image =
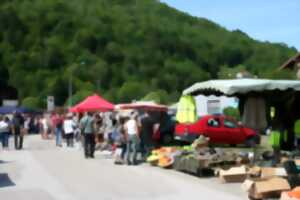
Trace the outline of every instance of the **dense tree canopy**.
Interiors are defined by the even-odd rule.
[[[184,88],[197,81],[207,80],[211,78],[218,78],[219,72],[229,70],[241,65],[251,72],[259,77],[281,77],[278,73],[273,74],[274,69],[295,53],[296,49],[288,47],[284,44],[272,44],[268,42],[257,42],[239,30],[231,32],[206,19],[193,17],[169,7],[156,0],[59,0],[1,0],[0,5],[0,84],[14,86],[18,90],[19,98],[30,104],[38,101],[42,105],[47,95],[55,95],[57,104],[62,105],[67,104],[69,79],[72,74],[72,82],[76,101],[85,95],[97,91],[113,102],[122,102],[162,94],[163,102],[176,100]],[[226,66],[226,70],[221,69]]]

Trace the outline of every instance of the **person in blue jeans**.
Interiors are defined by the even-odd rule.
[[[56,139],[56,146],[57,146],[61,147],[62,145],[62,137],[63,123],[63,119],[62,115],[59,114],[54,112],[51,117],[51,120],[53,129]]]
[[[128,166],[129,165],[136,165],[137,163],[137,153],[139,146],[139,140],[140,142],[139,135],[139,131],[137,119],[137,116],[136,116],[132,114],[130,120],[127,121],[125,125],[126,129],[126,139],[127,143],[126,148],[127,152],[126,157]]]

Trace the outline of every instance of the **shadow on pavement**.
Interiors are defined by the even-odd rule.
[[[15,184],[9,177],[7,173],[0,173],[0,188],[5,187],[15,186]]]

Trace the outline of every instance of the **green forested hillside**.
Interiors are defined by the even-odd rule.
[[[57,104],[62,105],[66,102],[68,95],[68,80],[73,73],[74,101],[78,100],[84,96],[97,91],[105,97],[114,102],[122,102],[145,97],[155,97],[159,96],[162,102],[175,101],[184,88],[196,82],[218,77],[219,72],[234,69],[242,66],[260,77],[279,77],[273,70],[297,51],[293,48],[289,48],[283,44],[274,44],[255,41],[239,30],[231,32],[206,19],[192,17],[169,7],[155,0],[9,0],[1,0],[0,5],[0,81],[2,86],[9,85],[17,88],[20,98],[27,103],[33,102],[42,105],[46,96],[51,94],[55,96]]]

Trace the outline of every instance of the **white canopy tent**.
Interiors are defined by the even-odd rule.
[[[183,95],[192,95],[202,93],[217,94],[221,94],[229,96],[233,96],[239,94],[244,94],[252,92],[258,92],[276,90],[283,90],[281,91],[292,89],[290,90],[300,91],[300,81],[294,80],[280,80],[258,79],[234,79],[230,80],[211,80],[209,81],[196,83],[183,91]]]
[[[280,80],[258,79],[233,79],[231,80],[211,80],[209,81],[196,83],[183,91],[183,95],[191,95],[195,96],[201,94],[208,96],[213,95],[222,96],[220,95],[231,96],[235,96],[239,98],[241,107],[239,106],[240,111],[244,111],[243,112],[243,119],[249,119],[244,117],[250,114],[255,126],[254,128],[258,130],[263,127],[260,123],[264,112],[267,114],[269,108],[273,105],[276,109],[276,123],[285,127],[288,132],[288,141],[285,141],[287,145],[285,149],[291,149],[294,143],[294,134],[293,129],[295,120],[300,118],[300,110],[297,109],[300,102],[300,81],[296,80]],[[259,102],[259,104],[265,104],[265,109],[255,106],[251,109],[244,109],[247,104],[248,100],[252,99],[256,98],[255,102]],[[248,124],[251,120],[245,120]],[[266,101],[268,105],[262,102]]]

